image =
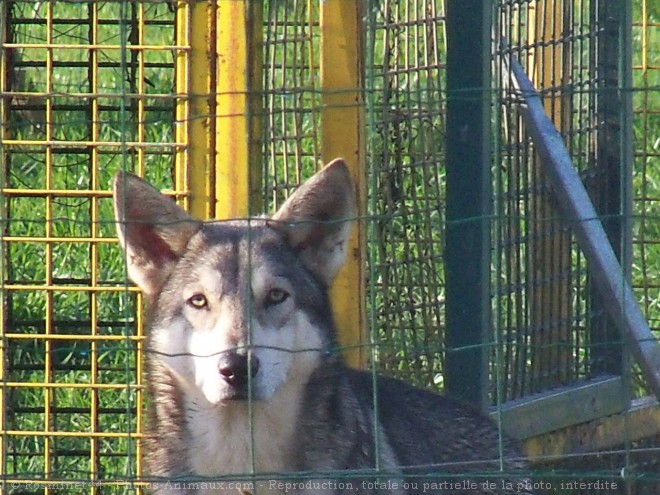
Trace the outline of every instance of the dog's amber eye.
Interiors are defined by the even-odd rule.
[[[199,309],[201,309],[207,307],[208,303],[206,297],[202,294],[194,294],[194,295],[190,297],[187,301],[188,304],[194,308]]]
[[[282,289],[274,288],[269,291],[267,297],[266,301],[268,305],[274,305],[279,304],[285,301],[289,297],[289,293]]]

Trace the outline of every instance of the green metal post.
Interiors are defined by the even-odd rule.
[[[622,0],[599,3],[595,8],[599,25],[603,26],[602,33],[598,38],[596,51],[599,87],[597,120],[600,127],[597,136],[597,153],[595,164],[598,179],[596,196],[593,201],[613,249],[621,265],[625,277],[629,280],[631,267],[632,163],[632,109],[630,88],[631,81],[630,24],[630,2]],[[616,375],[625,374],[625,358],[617,325],[607,315],[607,309],[596,287],[592,287],[591,329],[594,348],[593,374],[603,373]]]
[[[446,135],[447,167],[447,225],[445,258],[446,268],[446,336],[445,381],[447,394],[459,400],[472,403],[483,410],[488,408],[488,361],[491,330],[490,251],[491,179],[490,78],[491,66],[491,2],[487,0],[447,0],[447,130]]]

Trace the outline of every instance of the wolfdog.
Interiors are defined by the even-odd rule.
[[[221,222],[196,220],[150,184],[132,174],[119,172],[114,181],[114,201],[119,241],[125,252],[129,276],[145,295],[149,323],[147,345],[148,431],[143,445],[153,493],[183,494],[296,493],[302,494],[529,493],[526,480],[511,472],[526,467],[515,445],[503,438],[490,420],[440,395],[417,389],[402,382],[346,367],[338,351],[328,289],[346,256],[348,240],[356,210],[355,188],[345,163],[339,159],[328,164],[290,196],[273,217]]]

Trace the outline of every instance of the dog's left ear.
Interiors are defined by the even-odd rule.
[[[356,200],[353,182],[346,164],[342,159],[335,159],[314,175],[295,191],[272,218],[271,227],[284,232],[291,247],[300,253],[301,258],[307,267],[325,283],[329,286],[346,258],[347,246],[356,211]]]

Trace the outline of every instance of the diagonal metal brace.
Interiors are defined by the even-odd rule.
[[[520,106],[521,115],[538,153],[544,171],[549,178],[560,200],[559,204],[565,219],[573,228],[578,244],[588,260],[588,269],[595,282],[595,287],[602,297],[609,315],[623,337],[655,396],[660,400],[660,344],[651,331],[638,305],[631,287],[627,281],[593,205],[573,163],[561,136],[545,112],[539,95],[517,60],[510,54],[504,62],[513,77],[511,83],[518,91],[522,99]]]

